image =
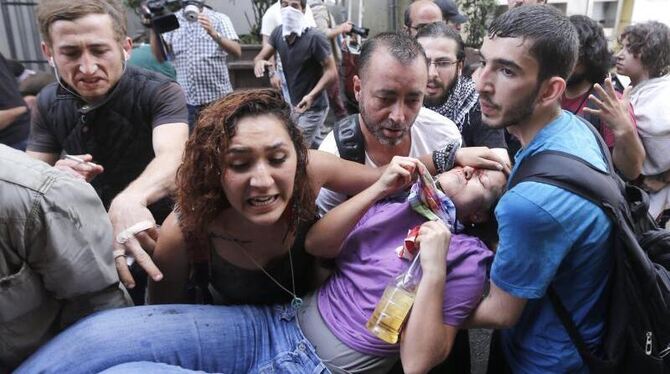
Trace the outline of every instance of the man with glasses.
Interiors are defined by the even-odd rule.
[[[410,36],[415,37],[419,29],[426,25],[436,22],[444,21],[440,7],[432,1],[428,0],[419,0],[412,3],[407,7],[404,13],[404,20],[405,30]]]
[[[422,27],[416,35],[418,41],[424,49],[429,62],[428,79],[424,101],[424,106],[452,120],[458,127],[463,137],[464,146],[486,146],[490,148],[506,148],[504,129],[494,129],[483,125],[481,121],[481,110],[478,102],[479,97],[472,79],[461,74],[464,65],[465,47],[460,35],[444,22],[437,22]]]

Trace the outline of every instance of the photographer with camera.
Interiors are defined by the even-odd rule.
[[[182,1],[183,8],[175,13],[179,27],[175,30],[163,33],[162,38],[170,47],[174,57],[172,63],[177,73],[177,81],[184,90],[189,114],[189,126],[191,131],[195,125],[199,112],[210,103],[232,92],[232,87],[226,62],[228,53],[236,57],[241,57],[241,48],[238,41],[238,37],[228,16],[222,13],[217,12],[206,6],[205,1],[191,0]],[[154,34],[152,38],[152,48],[158,60],[162,62],[165,58],[162,52],[158,47],[158,41]]]
[[[31,131],[27,148],[28,154],[89,183],[94,187],[108,213],[114,232],[114,260],[121,279],[127,287],[133,288],[136,284],[127,267],[126,254],[134,256],[137,262],[156,281],[163,277],[149,257],[157,237],[156,222],[160,223],[171,209],[167,196],[175,187],[175,174],[181,159],[188,133],[186,104],[182,89],[174,82],[160,74],[126,65],[132,43],[126,32],[126,19],[123,5],[117,0],[50,0],[38,3],[37,14],[43,40],[42,49],[57,77],[57,81],[45,87],[40,94],[32,114]],[[64,152],[65,158],[58,160]]]

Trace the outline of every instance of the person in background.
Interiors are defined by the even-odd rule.
[[[493,129],[482,124],[479,97],[472,79],[461,74],[464,65],[465,53],[465,46],[459,34],[442,21],[427,25],[420,29],[416,36],[417,40],[423,47],[429,62],[428,79],[424,101],[424,106],[452,120],[457,126],[463,138],[463,146],[481,146],[506,149],[504,129]]]
[[[452,28],[458,32],[460,32],[463,24],[468,21],[468,17],[460,13],[458,6],[453,0],[435,0],[435,2],[440,8],[442,12],[443,18],[448,25]]]
[[[319,147],[315,142],[329,110],[326,92],[326,88],[337,80],[337,70],[331,50],[325,35],[315,28],[306,26],[304,18],[305,14],[306,0],[281,0],[282,24],[273,31],[268,42],[254,59],[254,70],[256,77],[262,77],[267,69],[271,69],[273,65],[269,60],[277,51],[280,56],[291,98],[291,104],[307,145]]]
[[[169,78],[176,81],[177,77],[176,71],[173,65],[168,61],[159,62],[154,55],[150,43],[149,31],[145,31],[133,40],[133,48],[131,52],[128,64],[156,72],[160,73]]]
[[[436,22],[442,21],[444,20],[441,9],[437,4],[430,0],[418,0],[409,4],[404,13],[404,29],[410,36],[414,37],[420,28],[425,25]]]
[[[269,39],[272,33],[278,26],[282,25],[281,4],[281,0],[278,0],[267,9],[262,18],[261,29],[262,45],[264,46],[269,43]],[[281,60],[278,54],[276,54],[267,60],[273,64],[268,70],[270,81],[273,87],[280,90],[287,103],[291,104],[291,97],[289,93],[287,84]],[[305,8],[304,18],[303,20],[306,27],[316,27],[316,23],[310,6],[307,4]]]
[[[567,86],[561,102],[562,108],[581,116],[595,126],[609,147],[615,167],[626,180],[634,180],[639,176],[645,156],[644,148],[636,130],[633,108],[629,102],[629,88],[624,96],[615,91],[611,80],[608,76],[612,63],[612,56],[607,47],[607,42],[602,27],[593,20],[585,16],[575,15],[570,17],[570,21],[576,28],[580,43],[579,57],[576,66],[566,82]]]
[[[643,23],[627,26],[619,38],[622,48],[616,56],[616,68],[618,73],[629,77],[631,81],[630,99],[635,109],[638,131],[645,149],[646,155],[642,165],[642,183],[650,193],[650,213],[654,218],[664,221],[668,219],[667,211],[670,207],[670,146],[670,108],[667,104],[667,99],[670,95],[670,27],[659,22],[652,21]],[[665,211],[665,217],[661,217]]]
[[[342,60],[341,41],[342,35],[349,33],[352,28],[352,23],[348,21],[336,25],[334,18],[329,9],[323,0],[309,0],[308,5],[312,10],[315,20],[318,29],[324,33],[330,41],[332,51],[336,64],[338,75],[336,79],[327,89],[329,105],[338,121],[348,115],[340,94],[340,83],[339,69]]]
[[[176,12],[179,27],[175,30],[162,34],[163,39],[171,46],[174,57],[172,63],[177,73],[177,81],[185,92],[189,116],[189,127],[191,132],[195,125],[199,112],[210,103],[232,92],[233,88],[231,84],[227,64],[227,55],[241,57],[241,47],[238,40],[238,36],[234,29],[229,17],[208,7],[204,1],[191,1],[187,3],[198,6],[199,12],[196,19],[188,19],[185,14],[185,7]],[[152,32],[152,46],[154,54],[160,63],[166,59],[158,48],[156,37]]]
[[[25,150],[30,128],[30,114],[27,105],[19,91],[17,80],[12,72],[8,63],[4,56],[0,53],[0,144],[4,144],[20,150]]]

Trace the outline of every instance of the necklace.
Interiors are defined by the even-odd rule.
[[[240,248],[245,256],[281,289],[294,298],[291,301],[291,306],[297,310],[303,305],[303,299],[297,296],[295,287],[294,270],[292,260],[291,247],[288,251],[290,268],[291,272],[292,292],[284,286],[266,270],[259,263],[244,246],[244,244],[248,244],[252,242],[248,240],[242,240],[232,237],[228,237],[214,233],[210,233],[210,237],[230,242],[234,244]]]

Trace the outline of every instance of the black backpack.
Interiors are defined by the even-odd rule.
[[[576,327],[571,316],[552,287],[548,291],[548,296],[558,316],[590,371],[596,373],[670,373],[670,231],[659,228],[648,212],[648,195],[638,187],[625,183],[614,173],[603,172],[576,156],[559,151],[547,150],[533,155],[522,161],[508,185],[509,189],[524,181],[533,181],[554,185],[588,199],[602,208],[613,222],[613,268],[610,278],[610,305],[605,321],[605,330],[601,348],[595,352],[589,350]],[[597,139],[610,171],[615,170],[608,150],[602,139],[591,125],[583,121]]]
[[[362,164],[365,164],[365,147],[363,135],[360,127],[358,114],[352,114],[340,120],[334,125],[333,132],[340,158]]]

